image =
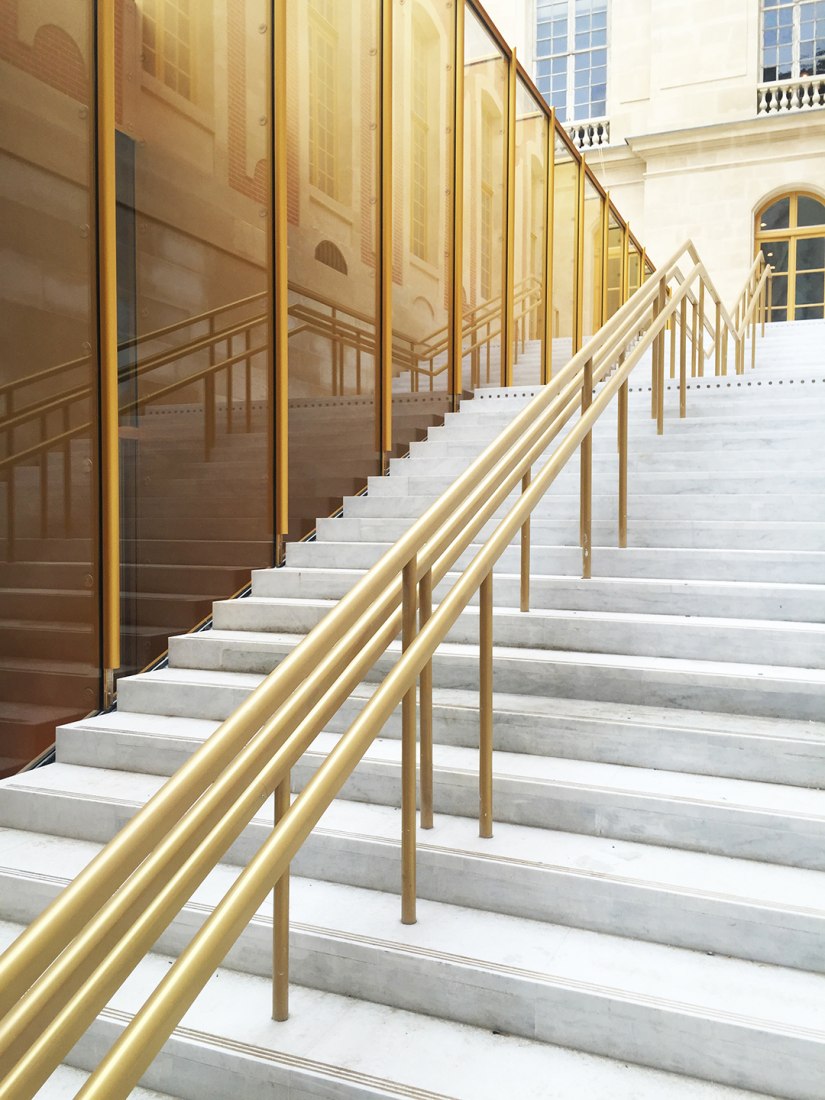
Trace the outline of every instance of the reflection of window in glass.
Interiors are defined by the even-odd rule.
[[[144,71],[163,82],[166,86],[189,100],[193,99],[192,48],[192,21],[189,0],[142,0],[142,63]]]
[[[310,163],[310,183],[331,197],[337,198],[337,167],[335,121],[337,116],[337,104],[339,37],[335,24],[334,0],[311,0],[309,8],[309,48],[310,100],[309,123]]]
[[[762,81],[797,79],[820,74],[825,76],[825,0],[762,0]]]
[[[537,0],[537,46],[536,77],[537,85],[547,101],[554,107],[560,120],[585,120],[603,117],[606,112],[607,17],[607,0]]]
[[[432,90],[437,78],[435,67],[438,55],[438,42],[433,25],[420,11],[416,11],[413,20],[411,95],[411,247],[413,254],[426,261],[433,262],[432,221],[429,172],[429,165],[435,161],[437,150],[432,147],[437,127],[433,117],[434,101]]]
[[[485,103],[482,110],[481,173],[481,295],[485,301],[493,296],[493,218],[495,187],[494,162],[494,145],[498,128],[496,112]]]

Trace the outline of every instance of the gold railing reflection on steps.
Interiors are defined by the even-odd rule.
[[[664,432],[666,335],[668,322],[681,316],[678,362],[680,415],[684,415],[688,369],[686,306],[690,297],[714,305],[716,344],[742,341],[690,243],[633,295],[345,596],[0,958],[0,1097],[21,1100],[37,1091],[267,800],[275,795],[275,828],[79,1092],[80,1097],[113,1100],[127,1096],[273,887],[273,1017],[284,1020],[288,1011],[289,864],[394,711],[402,707],[401,778],[401,914],[407,924],[416,918],[416,689],[421,684],[421,828],[432,824],[432,658],[474,595],[479,592],[480,729],[479,818],[481,836],[491,836],[493,821],[492,711],[493,567],[508,545],[521,536],[521,610],[529,610],[530,516],[572,456],[579,451],[582,575],[588,578],[592,567],[592,431],[606,410],[618,401],[619,544],[627,542],[628,438],[628,386],[632,373],[650,349],[657,434]],[[305,751],[401,633],[401,653],[365,706],[291,805],[290,773]],[[434,608],[432,594],[490,522],[496,527]],[[755,284],[741,324],[753,319],[768,271]],[[499,512],[520,487],[518,499],[502,519]]]

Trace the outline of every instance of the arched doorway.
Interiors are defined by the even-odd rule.
[[[761,248],[775,273],[772,282],[772,306],[768,320],[775,321],[817,319],[825,319],[825,202],[814,196],[800,191],[771,199],[757,214],[755,239],[757,252]]]

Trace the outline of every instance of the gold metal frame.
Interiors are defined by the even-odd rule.
[[[115,19],[113,5],[99,2],[96,6],[96,122],[98,281],[98,346],[100,389],[100,449],[102,561],[102,597],[104,705],[110,705],[114,690],[114,671],[120,666],[120,550],[119,499],[119,424],[118,391],[116,219],[115,162]]]

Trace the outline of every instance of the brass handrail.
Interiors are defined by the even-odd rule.
[[[415,691],[419,675],[425,678],[434,652],[476,591],[480,592],[482,663],[480,795],[482,836],[492,828],[491,700],[490,691],[492,566],[515,535],[522,532],[522,609],[529,608],[529,526],[531,513],[576,449],[581,449],[582,566],[585,578],[591,571],[592,428],[615,396],[619,398],[619,543],[626,543],[628,378],[650,347],[656,382],[656,432],[664,431],[664,331],[695,286],[722,309],[698,262],[680,282],[674,271],[687,246],[638,290],[287,657],[0,958],[0,1074],[0,1097],[30,1096],[40,1086],[272,792],[276,792],[277,826],[78,1095],[109,1100],[126,1097],[276,880],[274,1016],[286,1017],[288,864],[397,705],[402,702],[402,920],[415,920]],[[293,804],[289,806],[289,774],[292,767],[402,629],[402,656]],[[521,495],[431,615],[431,592],[521,484]],[[422,766],[431,769],[431,722],[422,692]],[[422,826],[431,818],[431,774],[422,776]],[[686,329],[683,322],[680,361],[680,415],[684,415]],[[546,451],[580,410],[580,414],[548,459]],[[415,635],[416,604],[428,614]],[[539,460],[546,462],[535,478],[530,471]],[[726,322],[715,331],[728,338]]]

